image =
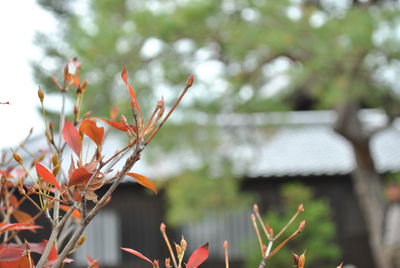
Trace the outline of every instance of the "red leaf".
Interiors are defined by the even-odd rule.
[[[187,264],[186,263],[186,268],[196,268],[202,264],[208,257],[208,243],[205,244],[194,251],[190,257]]]
[[[23,251],[22,249],[16,248],[15,248],[4,247],[0,248],[0,261],[14,261],[18,260],[23,257],[22,255]],[[0,266],[1,268],[1,264]]]
[[[34,265],[34,262],[31,258],[31,263],[30,261],[28,257],[29,256],[24,256],[19,259],[14,261],[12,261],[0,262],[0,268],[22,268],[31,267],[31,265]]]
[[[135,255],[140,258],[144,260],[145,260],[153,265],[152,261],[150,260],[145,256],[139,252],[135,250],[128,248],[120,248],[123,250],[134,255]]]
[[[140,112],[139,105],[138,105],[135,92],[133,88],[128,82],[128,73],[126,66],[124,66],[121,75],[122,79],[128,89],[129,95],[130,93],[132,103],[133,103],[139,112]]]
[[[36,171],[38,175],[38,176],[42,177],[43,180],[53,185],[60,191],[61,191],[61,188],[56,179],[54,175],[45,167],[39,163],[37,162],[35,162]]]
[[[157,195],[157,190],[153,182],[145,176],[137,173],[126,173],[126,175],[133,177],[138,183],[156,193]]]
[[[68,187],[73,185],[87,183],[91,177],[92,175],[92,173],[88,172],[88,171],[85,167],[81,167],[76,169],[72,172],[72,174],[68,182]]]
[[[81,124],[80,127],[80,131],[86,135],[98,145],[96,146],[100,146],[103,141],[104,135],[104,128],[102,127],[97,127],[95,122],[92,120],[88,119],[84,119]]]
[[[76,209],[74,209],[71,215],[73,217],[79,219],[81,219],[81,213]],[[63,205],[60,204],[59,207],[66,212],[70,209],[71,206]]]
[[[27,230],[34,231],[34,230],[39,228],[43,228],[42,226],[36,225],[31,225],[24,223],[15,223],[11,224],[7,224],[0,227],[0,234],[1,232],[10,231],[14,231]]]
[[[98,259],[94,259],[89,256],[87,256],[88,262],[88,268],[100,268],[98,263]]]
[[[65,120],[64,125],[62,132],[64,139],[67,144],[76,154],[79,157],[81,150],[82,145],[82,141],[78,131],[74,126],[74,125],[67,120]]]

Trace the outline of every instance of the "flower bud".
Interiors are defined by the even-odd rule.
[[[38,90],[38,96],[40,100],[41,103],[43,103],[44,97],[44,93],[40,87]]]

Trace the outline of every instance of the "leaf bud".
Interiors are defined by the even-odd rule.
[[[305,205],[301,204],[299,205],[297,210],[299,211],[297,212],[304,212],[304,206]]]
[[[193,74],[189,76],[186,82],[186,87],[188,88],[192,86],[194,81],[194,75]]]
[[[296,267],[300,268],[304,268],[305,262],[305,252],[299,256],[298,264],[297,264],[298,266]]]
[[[170,268],[171,267],[170,258],[169,257],[165,259],[165,266],[166,268]]]
[[[83,92],[84,92],[88,84],[87,80],[84,80],[81,85],[80,87],[82,91]]]
[[[58,165],[58,156],[57,152],[55,152],[51,160],[54,168],[56,166]]]
[[[60,169],[60,165],[58,165],[54,167],[52,171],[52,173],[55,177],[57,175]]]
[[[343,262],[339,264],[336,268],[343,268]]]
[[[183,251],[180,245],[179,245],[175,243],[176,252],[178,257],[178,259],[182,259],[183,255]]]
[[[22,165],[23,164],[23,160],[22,158],[18,153],[14,152],[13,153],[13,157],[15,161]]]
[[[257,213],[259,212],[259,208],[257,204],[254,204],[253,206],[253,210],[256,214]]]
[[[82,235],[77,242],[77,247],[75,248],[79,248],[85,241],[86,240],[86,236],[84,235]]]
[[[159,268],[159,264],[157,260],[154,260],[153,263],[153,268]]]
[[[298,229],[298,231],[302,232],[304,230],[306,223],[306,221],[304,220],[300,222]]]
[[[180,247],[181,246],[183,252],[185,252],[187,248],[187,242],[184,238],[183,235],[180,243]]]
[[[160,230],[163,234],[166,230],[166,224],[165,223],[161,223],[160,226]]]
[[[38,96],[40,100],[41,103],[43,103],[44,98],[44,96],[45,98],[44,93],[40,87],[38,90]]]
[[[227,240],[225,240],[223,244],[223,246],[225,249],[229,247],[229,244]]]
[[[296,254],[292,252],[291,253],[296,267],[298,267],[299,260],[299,256]]]

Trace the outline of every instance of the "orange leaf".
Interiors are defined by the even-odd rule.
[[[157,190],[153,182],[145,176],[137,173],[126,173],[126,175],[133,177],[138,183],[156,193],[157,195]]]
[[[43,180],[53,185],[59,190],[61,191],[61,188],[53,174],[45,167],[41,164],[37,162],[35,162],[36,171],[38,175],[38,176],[42,177]]]
[[[81,219],[81,213],[76,209],[74,209],[71,215],[75,218],[80,219]],[[59,207],[66,212],[70,209],[71,206],[61,205],[60,203]]]
[[[72,172],[72,174],[68,182],[68,187],[74,185],[80,184],[87,183],[92,175],[92,173],[88,172],[88,171],[85,167],[81,167],[76,169]]]
[[[12,214],[15,219],[20,223],[23,223],[34,224],[34,219],[27,213],[23,211],[17,209],[15,210],[14,210]]]
[[[81,150],[82,145],[82,141],[78,131],[74,126],[74,125],[67,120],[65,120],[64,125],[62,132],[64,139],[67,144],[76,154],[79,157]]]
[[[128,248],[120,248],[123,250],[134,255],[135,255],[140,258],[144,260],[145,260],[153,265],[152,261],[150,260],[145,256],[139,252],[135,250]]]
[[[104,128],[102,127],[97,127],[95,122],[92,120],[88,119],[84,119],[81,124],[80,127],[80,131],[82,132],[86,135],[98,145],[96,146],[100,146],[103,141],[104,135]]]
[[[11,224],[7,224],[0,227],[0,234],[1,232],[10,231],[14,231],[27,230],[34,231],[34,230],[39,228],[43,228],[42,226],[36,225],[32,225],[24,223],[15,223]]]
[[[125,132],[128,131],[127,125],[126,127],[123,123],[115,121],[112,121],[100,118],[100,120],[101,120],[106,123],[112,127]]]
[[[186,268],[196,268],[202,264],[208,257],[208,243],[205,244],[194,251],[190,257],[187,264],[186,263]]]
[[[136,95],[134,89],[128,82],[128,73],[126,66],[124,66],[121,75],[122,79],[128,89],[128,91],[131,97],[131,100],[132,102],[139,112],[140,112],[139,106],[137,102]]]

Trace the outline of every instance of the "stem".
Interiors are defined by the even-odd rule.
[[[256,222],[256,218],[254,214],[251,214],[251,218],[253,225],[254,228],[257,236],[261,252],[261,253],[262,258],[264,254],[263,251],[263,245],[261,236]]]
[[[74,207],[71,207],[66,213],[61,220],[57,225],[53,226],[52,232],[49,239],[47,244],[39,261],[36,267],[38,268],[42,268],[46,262],[49,255],[52,247],[55,242],[56,242],[57,238],[58,235],[64,224],[70,216],[74,209]]]
[[[84,219],[82,220],[80,225],[73,234],[69,241],[65,247],[59,255],[58,259],[56,261],[53,266],[53,268],[58,268],[62,266],[62,262],[71,251],[87,226],[93,218],[106,203],[111,195],[122,181],[126,174],[137,161],[139,160],[144,147],[140,142],[136,147],[135,151],[127,160],[121,172],[117,176],[116,180],[114,182],[100,200]]]
[[[286,230],[293,222],[297,217],[300,213],[298,210],[296,212],[289,221],[280,231],[273,239],[274,241],[278,239]]]

